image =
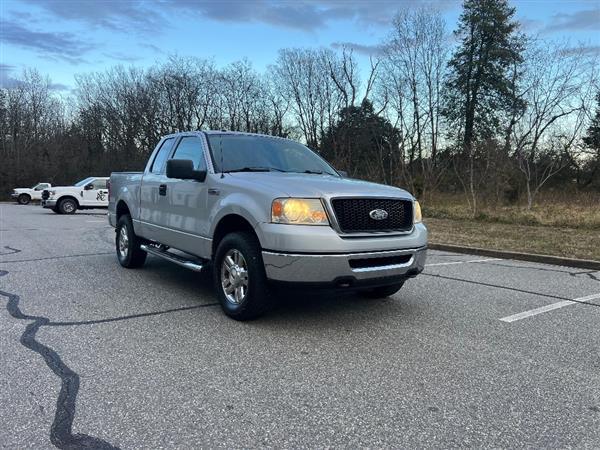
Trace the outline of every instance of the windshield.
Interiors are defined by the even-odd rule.
[[[93,177],[89,177],[85,179],[80,181],[73,185],[76,187],[81,187],[87,184],[93,180],[95,179]]]
[[[319,156],[304,145],[285,139],[248,135],[220,134],[210,134],[208,138],[213,158],[213,162],[216,172],[249,171],[271,171],[324,174],[339,176],[334,169]]]

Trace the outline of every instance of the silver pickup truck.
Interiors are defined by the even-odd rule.
[[[124,172],[111,174],[109,189],[109,222],[116,230],[116,252],[119,263],[127,269],[144,265],[148,253],[200,272],[211,264],[216,291],[224,312],[234,319],[245,320],[256,317],[267,309],[274,292],[282,292],[282,288],[303,286],[357,291],[369,297],[386,297],[398,291],[406,280],[423,271],[426,258],[427,230],[421,222],[420,206],[413,196],[399,188],[346,178],[310,149],[292,140],[248,133],[211,131],[207,132],[186,132],[165,136],[153,151],[144,172]]]

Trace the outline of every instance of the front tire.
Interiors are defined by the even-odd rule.
[[[252,233],[244,232],[236,232],[227,235],[220,241],[215,255],[213,271],[214,283],[221,306],[225,314],[234,319],[242,321],[257,318],[267,310],[270,300],[268,285],[260,246],[258,240]]]
[[[30,203],[31,199],[30,195],[26,194],[22,194],[18,196],[18,203],[21,205],[26,205]]]
[[[395,284],[387,286],[382,286],[362,291],[360,291],[360,295],[364,297],[376,299],[389,297],[399,291],[402,287],[404,283],[398,283],[400,284]]]
[[[61,200],[60,201],[57,206],[57,207],[61,214],[74,214],[76,211],[78,206],[76,201],[70,198],[66,198]]]
[[[132,221],[129,215],[123,215],[118,219],[116,230],[116,241],[115,239],[117,258],[121,266],[128,268],[137,268],[143,265],[148,254],[140,248],[141,240],[135,235]]]

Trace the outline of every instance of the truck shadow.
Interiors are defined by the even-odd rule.
[[[410,315],[412,309],[416,307],[412,302],[406,303],[402,301],[402,290],[393,296],[380,299],[368,299],[353,291],[335,290],[322,291],[316,290],[290,290],[285,288],[275,287],[272,292],[272,305],[265,315],[251,322],[255,325],[277,322],[282,320],[299,321],[315,320],[319,322],[326,320],[339,320],[343,317],[349,318],[366,317],[370,320],[377,320],[378,316],[397,315],[400,308],[403,315]],[[220,309],[213,282],[212,268],[210,267],[199,273],[183,269],[169,262],[163,261],[157,258],[149,258],[142,270],[148,272],[148,276],[169,291],[176,289],[186,292],[189,296],[205,303],[214,304],[216,309]],[[222,320],[228,320],[224,314]]]

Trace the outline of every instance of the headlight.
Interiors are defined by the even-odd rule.
[[[414,203],[414,223],[421,223],[422,221],[422,215],[421,208],[419,202],[415,200]]]
[[[316,199],[282,198],[273,200],[272,207],[272,223],[312,225],[328,225],[329,223],[326,213],[320,200]]]

